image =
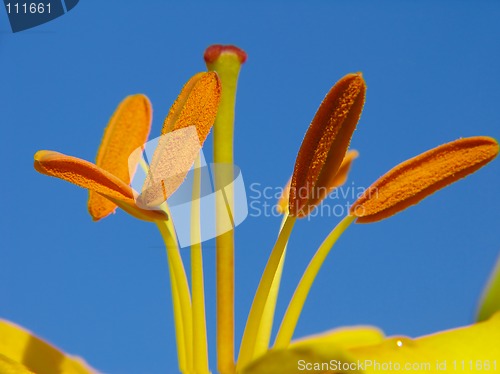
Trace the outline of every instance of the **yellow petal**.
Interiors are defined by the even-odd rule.
[[[112,116],[103,136],[96,158],[96,165],[102,169],[112,174],[122,180],[125,184],[129,185],[133,176],[129,172],[135,172],[139,160],[134,160],[134,162],[129,164],[129,158],[134,150],[142,146],[146,143],[150,131],[152,115],[152,109],[149,99],[145,96],[141,94],[129,96],[122,101]],[[96,222],[97,221],[116,211],[116,204],[89,189],[88,211]]]
[[[67,355],[23,328],[7,321],[0,320],[0,373],[34,373],[69,374],[85,374],[96,373],[81,359],[73,356]]]
[[[393,337],[379,344],[349,349],[351,355],[362,362],[370,362],[388,366],[391,362],[394,369],[398,364],[402,369],[398,371],[428,372],[433,373],[455,373],[488,372],[492,373],[500,371],[500,313],[496,313],[490,320],[469,326],[441,332],[411,340],[403,337]],[[375,366],[365,368],[365,373],[381,373]],[[410,369],[408,365],[417,365]]]
[[[348,74],[335,84],[324,99],[308,129],[298,153],[291,182],[289,207],[290,215],[304,217],[304,211],[308,211],[307,205],[310,199],[316,199],[319,191],[328,187],[328,183],[337,172],[344,158],[352,136],[361,114],[365,99],[366,85],[360,73],[356,74]]]
[[[44,150],[36,153],[34,157],[35,161],[34,166],[37,171],[43,174],[59,178],[67,181],[76,185],[96,192],[104,196],[131,214],[140,219],[149,221],[164,220],[167,218],[164,212],[153,210],[145,210],[138,207],[134,200],[134,193],[131,187],[127,185],[118,178],[93,164],[84,160],[78,158],[65,155],[57,152]]]
[[[398,165],[372,184],[365,192],[353,205],[350,210],[350,215],[358,217],[356,223],[366,223],[375,222],[387,218],[412,205],[416,204],[429,195],[446,186],[478,170],[496,157],[499,151],[499,146],[495,139],[488,137],[472,137],[461,139],[442,145],[417,156]]]
[[[290,348],[293,349],[305,347],[309,347],[316,350],[328,352],[328,347],[334,346],[338,348],[347,349],[379,343],[383,340],[384,334],[377,328],[369,326],[357,326],[353,327],[344,327],[335,329],[319,334],[310,336],[293,341],[290,345]]]
[[[251,363],[242,370],[243,374],[281,374],[310,372],[333,373],[364,373],[369,374],[386,372],[393,373],[397,372],[456,373],[488,372],[493,373],[500,371],[500,312],[487,321],[414,339],[403,337],[394,337],[383,339],[383,334],[375,328],[365,327],[337,329],[325,334],[305,338],[292,344],[286,349],[272,350]],[[306,364],[323,366],[311,366],[307,369]],[[347,364],[350,370],[344,370]]]
[[[215,72],[203,72],[197,74],[190,79],[183,88],[177,99],[172,106],[163,126],[162,135],[155,150],[148,175],[144,184],[141,196],[141,203],[150,206],[157,206],[167,199],[182,183],[198,155],[200,150],[214,123],[221,95],[221,86],[219,78]],[[196,136],[192,135],[189,129],[193,129]]]
[[[244,368],[242,374],[270,374],[312,372],[328,372],[328,370],[320,370],[321,368],[310,366],[310,370],[306,365],[314,363],[325,364],[322,369],[325,369],[330,364],[331,360],[336,360],[340,362],[355,362],[347,350],[353,347],[371,345],[381,342],[383,338],[383,334],[378,329],[370,327],[353,327],[336,329],[326,333],[314,336],[308,337],[293,343],[286,349],[272,350],[254,361]],[[350,371],[355,374],[358,371]]]
[[[0,373],[5,374],[29,374],[34,373],[28,369],[23,365],[19,363],[14,361],[0,353]]]

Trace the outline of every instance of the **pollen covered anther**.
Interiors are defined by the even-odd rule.
[[[136,192],[119,178],[94,164],[76,157],[69,156],[53,151],[43,150],[37,152],[34,157],[34,167],[39,173],[58,178],[94,192],[107,199],[137,218],[148,221],[159,221],[168,219],[168,216],[163,211],[155,210],[145,210],[137,206],[135,202],[135,198]]]
[[[129,163],[129,157],[136,148],[140,147],[147,141],[151,127],[152,117],[152,107],[148,98],[144,95],[140,94],[135,94],[127,97],[121,102],[111,118],[105,130],[97,155],[95,165],[117,177],[128,185],[131,181],[139,160],[135,159],[133,163]],[[88,210],[94,221],[97,221],[107,216],[116,210],[117,205],[95,192],[89,189]]]
[[[426,197],[452,183],[476,171],[494,159],[499,151],[499,146],[496,140],[490,137],[479,136],[460,139],[440,146],[423,153],[400,164],[381,177],[367,189],[363,195],[354,203],[350,210],[350,215],[358,217],[356,223],[371,223],[387,218],[419,202]]]
[[[350,140],[361,115],[365,99],[366,86],[361,73],[353,73],[345,76],[332,87],[321,104],[307,131],[297,156],[290,188],[289,209],[290,215],[304,218],[321,199],[319,191],[328,189],[329,185],[338,172],[349,146]]]
[[[145,181],[141,192],[140,203],[145,206],[152,207],[158,206],[174,193],[183,182],[194,162],[215,121],[221,96],[221,82],[216,72],[202,72],[193,76],[185,85],[171,108],[162,128],[162,133],[150,165],[150,171]]]

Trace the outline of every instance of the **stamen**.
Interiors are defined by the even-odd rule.
[[[308,129],[298,153],[296,161],[290,189],[289,210],[291,216],[304,217],[311,209],[308,205],[310,200],[315,201],[314,196],[318,194],[318,190],[327,188],[328,184],[337,173],[345,156],[353,133],[360,118],[365,98],[366,86],[360,72],[356,74],[348,74],[335,84],[324,99]]]
[[[142,146],[147,140],[151,128],[152,112],[151,104],[149,100],[145,95],[139,94],[129,96],[122,101],[111,118],[105,131],[97,154],[96,161],[97,166],[119,178],[126,184],[130,184],[133,175],[129,175],[129,168],[134,172],[139,161],[134,159],[135,163],[129,166],[129,157],[135,149]],[[99,194],[89,190],[88,209],[94,221],[100,220],[116,210],[116,205]]]
[[[499,145],[494,138],[480,136],[460,139],[440,146],[421,154],[398,165],[380,178],[366,190],[364,194],[354,203],[350,210],[350,215],[358,217],[356,223],[371,223],[387,218],[419,202],[426,197],[452,183],[476,171],[494,159],[499,151]]]

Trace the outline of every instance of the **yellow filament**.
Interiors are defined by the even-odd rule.
[[[180,310],[182,317],[181,321],[175,321],[176,324],[176,328],[181,328],[178,324],[181,324],[184,332],[186,363],[187,372],[192,370],[193,356],[192,348],[193,344],[192,338],[193,334],[192,323],[192,309],[190,293],[184,266],[179,251],[176,239],[174,237],[175,234],[171,231],[166,222],[156,222],[166,246],[170,273],[173,273],[175,280],[175,285],[179,299]]]
[[[200,374],[209,373],[207,339],[206,325],[204,285],[203,273],[203,263],[200,224],[200,209],[201,181],[200,156],[195,161],[194,167],[193,190],[191,204],[191,240],[193,244],[191,246],[191,279],[193,307],[193,337],[194,369],[195,373]]]
[[[284,252],[287,243],[297,217],[288,216],[272,251],[256,292],[252,306],[248,317],[242,341],[237,366],[238,370],[242,368],[252,360],[255,356],[255,349],[256,341],[264,312],[270,292]]]
[[[355,217],[347,216],[334,228],[321,245],[310,262],[302,277],[290,302],[284,317],[277,336],[274,348],[278,349],[287,347],[292,339],[295,328],[307,297],[311,287],[325,260],[331,249],[340,236],[355,219]]]
[[[272,284],[264,310],[257,337],[254,352],[255,357],[258,357],[263,354],[268,350],[274,320],[276,304],[280,286],[283,268],[286,256],[287,245],[286,244],[282,255],[274,278]],[[289,213],[285,213],[281,222],[280,231],[282,230]]]

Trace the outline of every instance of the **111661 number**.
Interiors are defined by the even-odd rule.
[[[11,13],[18,14],[41,14],[46,13],[51,14],[51,6],[50,2],[46,4],[42,2],[38,3],[32,2],[33,3],[28,3],[7,3],[6,6],[7,11],[10,15]]]

